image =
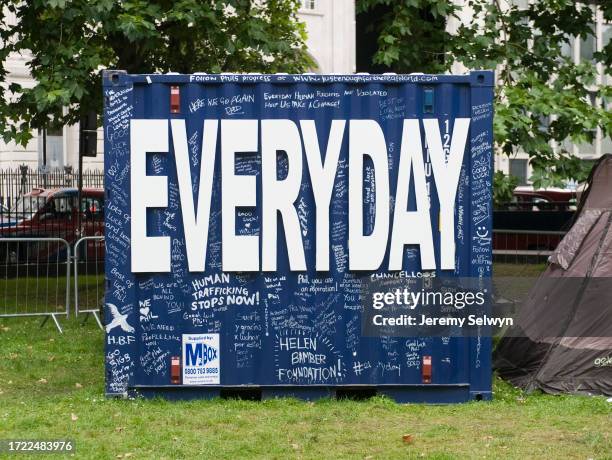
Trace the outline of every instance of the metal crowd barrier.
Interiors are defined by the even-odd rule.
[[[56,238],[15,237],[17,238],[0,238],[0,317],[44,316],[41,328],[51,317],[60,333],[64,332],[56,318],[61,315],[69,317],[70,293],[70,276],[71,250],[70,245],[65,239]]]
[[[99,327],[103,330],[103,326],[99,316],[100,306],[104,296],[104,236],[87,236],[79,239],[74,246],[74,255],[73,259],[74,271],[74,290],[75,316],[84,313],[86,314],[83,323],[87,320],[90,315],[94,317]],[[79,265],[83,266],[83,271],[79,272]],[[85,246],[85,250],[80,252],[81,246]],[[80,291],[83,291],[83,295],[80,295]]]
[[[553,252],[565,234],[566,232],[560,231],[523,230],[504,229],[493,229],[493,255],[495,261],[510,263],[537,263],[544,262]]]
[[[50,317],[59,331],[63,332],[56,317],[61,315],[69,317],[71,264],[74,264],[74,290],[75,316],[86,314],[83,323],[92,315],[99,327],[104,329],[99,314],[104,295],[104,236],[88,236],[80,238],[75,244],[72,251],[69,243],[63,238],[32,238],[28,237],[8,238],[0,238],[0,317],[37,316],[44,316],[42,327]],[[495,260],[508,263],[537,263],[545,261],[555,248],[566,232],[559,231],[546,231],[495,229],[493,233],[493,253]]]

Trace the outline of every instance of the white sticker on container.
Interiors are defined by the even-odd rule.
[[[182,348],[183,360],[182,381],[184,385],[216,385],[220,384],[220,357],[219,334],[182,334]]]

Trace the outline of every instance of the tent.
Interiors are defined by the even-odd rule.
[[[570,229],[549,259],[549,265],[533,287],[520,309],[514,326],[504,334],[494,352],[494,366],[500,376],[515,385],[529,391],[539,389],[548,393],[602,394],[612,396],[612,155],[605,155],[594,166]]]

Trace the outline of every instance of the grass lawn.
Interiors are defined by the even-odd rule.
[[[50,323],[39,330],[39,319],[0,319],[0,439],[14,438],[71,439],[76,443],[76,458],[358,458],[386,459],[391,458],[544,458],[612,458],[612,405],[601,397],[526,395],[496,380],[494,401],[447,406],[403,405],[379,397],[364,401],[322,401],[311,403],[288,399],[259,402],[232,400],[169,402],[161,400],[114,400],[105,398],[103,391],[103,335],[91,320],[84,326],[73,320],[59,319],[66,330],[61,336]],[[405,444],[401,437],[410,433],[414,441]]]
[[[531,264],[498,263],[497,261],[493,265],[493,271],[494,277],[525,277],[536,278],[545,270],[547,265],[545,263]]]

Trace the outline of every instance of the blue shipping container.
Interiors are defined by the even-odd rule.
[[[429,337],[373,336],[362,333],[363,305],[372,306],[363,288],[374,280],[390,278],[409,279],[443,275],[487,280],[491,275],[491,229],[493,72],[478,70],[467,75],[214,75],[202,74],[130,75],[120,71],[106,71],[103,76],[104,110],[106,279],[105,316],[106,391],[108,395],[144,394],[171,397],[212,397],[229,388],[256,388],[264,397],[290,395],[304,398],[317,397],[345,389],[370,388],[401,401],[452,402],[491,398],[491,339],[484,334],[468,337]]]

